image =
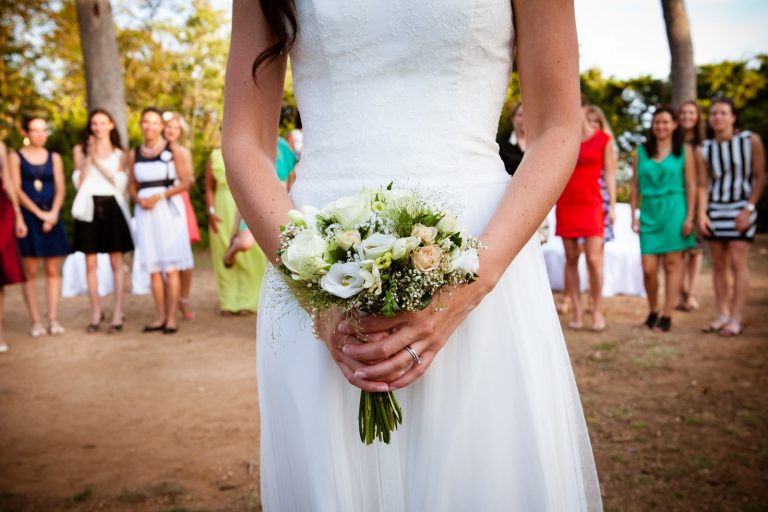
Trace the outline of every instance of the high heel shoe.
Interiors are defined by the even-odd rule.
[[[97,323],[89,323],[86,327],[86,333],[94,333],[98,331],[100,327],[100,325],[104,320],[106,315],[102,312],[99,319]]]

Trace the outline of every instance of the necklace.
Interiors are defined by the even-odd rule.
[[[27,160],[30,166],[30,170],[34,169],[36,172],[33,173],[34,180],[33,181],[33,187],[35,191],[39,193],[43,190],[43,182],[41,178],[45,170],[44,168],[47,161],[40,165],[33,164]]]
[[[156,152],[158,148],[160,148],[163,144],[164,140],[162,138],[158,138],[157,142],[151,147],[146,146],[143,142],[141,145],[141,150],[146,154],[150,154],[150,155]]]

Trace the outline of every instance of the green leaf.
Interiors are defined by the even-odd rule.
[[[384,304],[380,312],[385,316],[394,316],[397,312],[401,310],[394,297],[391,291],[392,290],[388,290],[384,298]]]

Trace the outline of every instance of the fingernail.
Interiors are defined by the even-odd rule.
[[[390,390],[390,389],[388,386],[384,385],[377,387],[378,392],[386,392]]]
[[[348,325],[346,321],[343,321],[339,323],[337,330],[342,333],[345,333],[348,327]]]
[[[399,389],[395,386],[389,386],[389,391],[396,391],[394,390]]]
[[[365,372],[359,370],[354,373],[354,376],[358,378],[365,379],[367,376]]]
[[[341,349],[344,354],[348,354],[349,350],[348,346],[345,344]]]

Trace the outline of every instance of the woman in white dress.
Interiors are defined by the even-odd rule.
[[[128,155],[128,166],[130,170],[129,193],[136,204],[135,217],[136,251],[142,270],[150,274],[152,292],[156,307],[156,319],[144,327],[143,332],[155,332],[162,331],[165,335],[177,332],[177,311],[180,292],[180,271],[193,267],[193,258],[187,229],[185,209],[180,193],[188,189],[192,181],[192,172],[177,146],[164,140],[161,135],[163,127],[162,113],[158,109],[151,107],[142,112],[140,125],[144,139],[143,143]]]
[[[260,246],[270,255],[278,248],[279,227],[292,207],[319,206],[365,187],[408,182],[462,206],[461,222],[489,246],[481,255],[480,280],[442,296],[449,307],[361,320],[361,332],[344,325],[339,317],[324,318],[317,327],[323,342],[317,341],[305,311],[286,302],[285,286],[272,267],[268,269],[262,289],[257,333],[259,396],[261,411],[261,497],[265,511],[455,511],[472,510],[568,511],[600,510],[601,500],[588,435],[535,231],[558,197],[575,163],[580,141],[578,54],[572,0],[512,1],[502,0],[448,0],[441,2],[304,0],[269,3],[266,17],[256,0],[234,1],[232,40],[226,79],[223,145],[229,181],[238,206]],[[288,49],[305,137],[295,186],[288,195],[274,176],[275,144]],[[494,138],[511,68],[515,42],[526,115],[527,152],[513,179],[506,174]],[[371,391],[396,390],[405,420],[390,444],[362,445],[357,432],[358,388]],[[414,366],[408,345],[423,359]]]

